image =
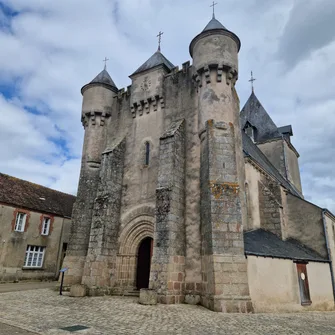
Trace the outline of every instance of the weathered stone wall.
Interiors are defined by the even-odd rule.
[[[294,238],[317,252],[322,256],[327,257],[327,252],[322,217],[322,209],[313,204],[306,201],[289,193],[286,193],[285,203],[287,207],[287,224],[284,233],[285,238]]]
[[[103,154],[101,169],[97,194],[94,204],[89,246],[85,264],[82,282],[90,287],[97,286],[102,287],[111,286],[113,287],[116,280],[116,264],[117,242],[120,222],[121,200],[124,163],[125,145],[125,139],[116,144],[114,148]]]
[[[184,210],[185,206],[185,131],[184,120],[172,122],[170,127],[163,135],[160,140],[159,172],[156,193],[156,220],[154,234],[154,245],[150,277],[150,287],[158,291],[158,300],[163,303],[179,303],[183,301],[184,297],[183,291],[184,287],[185,241]]]
[[[299,155],[291,144],[288,144],[284,138],[279,138],[256,144],[258,147],[265,155],[281,174],[284,178],[289,180],[296,188],[302,194],[302,189],[301,185],[300,174],[298,159]]]
[[[244,227],[245,230],[250,230],[260,228],[260,213],[259,190],[259,182],[262,176],[261,172],[252,163],[254,162],[246,160],[245,164],[246,180],[246,190],[247,216],[247,223]]]
[[[298,153],[291,144],[288,144],[284,139],[284,147],[286,159],[287,168],[288,176],[289,181],[296,187],[301,194],[302,194],[302,187],[301,182],[299,165],[298,161],[299,155]]]
[[[282,209],[281,188],[279,184],[268,177],[263,175],[261,179],[258,183],[259,191],[258,190],[259,200],[260,222],[260,227],[273,233],[281,237],[282,235]]]
[[[202,301],[203,305],[215,311],[232,312],[245,312],[252,309],[249,295],[246,260],[244,254],[242,216],[240,196],[239,177],[237,170],[235,147],[235,137],[234,132],[237,128],[231,123],[210,121],[206,122],[206,130],[201,136],[201,225],[203,261],[202,265],[203,277],[203,292]]]
[[[192,301],[198,301],[201,290],[201,257],[200,253],[201,249],[200,226],[200,140],[198,134],[198,120],[197,105],[195,102],[196,90],[192,78],[193,68],[189,66],[189,62],[186,62],[180,71],[174,72],[165,78],[164,83],[164,93],[166,97],[166,101],[163,121],[164,129],[168,129],[172,122],[177,120],[184,119],[185,135],[185,207],[184,221],[186,237],[185,238],[186,251],[185,258],[185,294],[189,294]]]
[[[281,174],[284,178],[288,178],[286,167],[284,153],[283,141],[280,137],[279,139],[270,140],[262,143],[258,143],[257,146],[269,160],[274,166]]]
[[[63,264],[69,269],[66,274],[64,281],[65,285],[69,285],[81,283],[83,273],[83,269],[88,247],[92,217],[93,206],[99,179],[99,168],[93,167],[88,167],[81,170],[79,183],[76,201],[73,207],[70,239],[66,256]]]
[[[200,151],[197,118],[197,111],[194,101],[194,84],[191,77],[192,69],[187,61],[181,70],[177,70],[165,76],[163,82],[163,101],[154,105],[152,101],[148,103],[140,114],[137,108],[135,115],[131,111],[130,106],[132,87],[117,97],[119,111],[117,118],[111,115],[111,123],[119,125],[114,129],[109,131],[108,138],[109,142],[121,136],[126,136],[127,144],[123,185],[121,217],[125,219],[121,221],[119,244],[120,254],[118,267],[122,273],[119,282],[122,286],[127,287],[134,282],[133,272],[136,265],[136,257],[133,253],[133,247],[122,245],[123,232],[128,231],[130,223],[126,218],[133,213],[149,207],[154,209],[156,201],[156,192],[159,162],[159,139],[172,123],[178,120],[185,119],[185,179],[185,212],[184,219],[186,234],[185,280],[187,284],[188,291],[194,293],[197,288],[198,295],[201,283],[200,240],[199,184],[200,180]],[[145,142],[150,142],[150,161],[148,165],[144,164],[144,152]],[[143,213],[143,217],[135,220],[134,225],[140,229],[138,220],[143,219],[143,234],[146,230],[149,213]],[[144,73],[142,77],[143,81],[151,77],[151,73]],[[140,77],[136,81],[140,84]],[[128,254],[123,251],[132,251]],[[141,84],[136,87],[140,89]]]

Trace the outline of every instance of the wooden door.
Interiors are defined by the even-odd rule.
[[[299,285],[300,297],[301,301],[301,305],[309,305],[312,303],[310,298],[310,294],[308,280],[306,264],[304,263],[297,263],[296,262]]]

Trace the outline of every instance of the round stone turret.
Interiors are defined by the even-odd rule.
[[[190,44],[189,50],[190,54],[193,59],[193,65],[198,72],[201,72],[205,70],[209,67],[211,68],[215,67],[221,69],[225,72],[229,73],[228,79],[237,79],[238,65],[238,54],[241,44],[239,38],[232,32],[227,29],[214,17],[207,25],[202,32],[195,37]]]
[[[83,96],[82,113],[82,122],[85,129],[85,133],[83,153],[83,157],[84,158],[89,167],[99,167],[101,160],[101,156],[106,144],[106,128],[104,126],[111,114],[115,96],[117,95],[118,89],[106,69],[104,69],[89,83],[82,87],[81,92]]]

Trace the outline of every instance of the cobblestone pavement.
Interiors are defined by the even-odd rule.
[[[5,293],[0,295],[0,322],[40,334],[49,335],[81,334],[90,335],[127,334],[181,334],[185,335],[210,334],[248,335],[253,334],[293,334],[298,335],[319,334],[326,335],[335,334],[335,312],[318,313],[314,312],[289,314],[232,314],[214,313],[200,306],[184,305],[168,305],[146,306],[137,304],[137,298],[108,296],[96,297],[72,298],[68,296],[59,296],[57,292],[47,289]],[[72,333],[58,329],[66,326],[81,325],[90,328]]]
[[[38,335],[35,333],[33,333],[25,330],[21,328],[19,328],[5,324],[0,322],[0,335]]]
[[[34,289],[51,288],[55,287],[57,284],[56,280],[51,282],[26,282],[12,283],[8,283],[0,284],[0,293],[17,291],[30,290]]]

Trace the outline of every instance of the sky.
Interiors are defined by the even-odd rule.
[[[189,43],[206,25],[211,18],[211,1],[197,0],[28,0],[0,0],[0,172],[47,186],[68,193],[76,194],[78,182],[84,131],[80,121],[82,97],[79,89],[94,78],[103,68],[103,58],[108,57],[107,68],[117,86],[121,88],[131,84],[129,76],[157,50],[157,34],[162,29],[162,52],[173,64],[180,65],[191,58],[188,52]],[[216,17],[223,25],[239,36],[242,46],[239,55],[239,81],[236,85],[242,108],[251,93],[249,80],[251,69],[256,79],[254,83],[256,96],[278,126],[292,124],[294,136],[291,141],[301,155],[299,159],[303,190],[306,199],[335,212],[335,19],[335,0],[217,0]]]

